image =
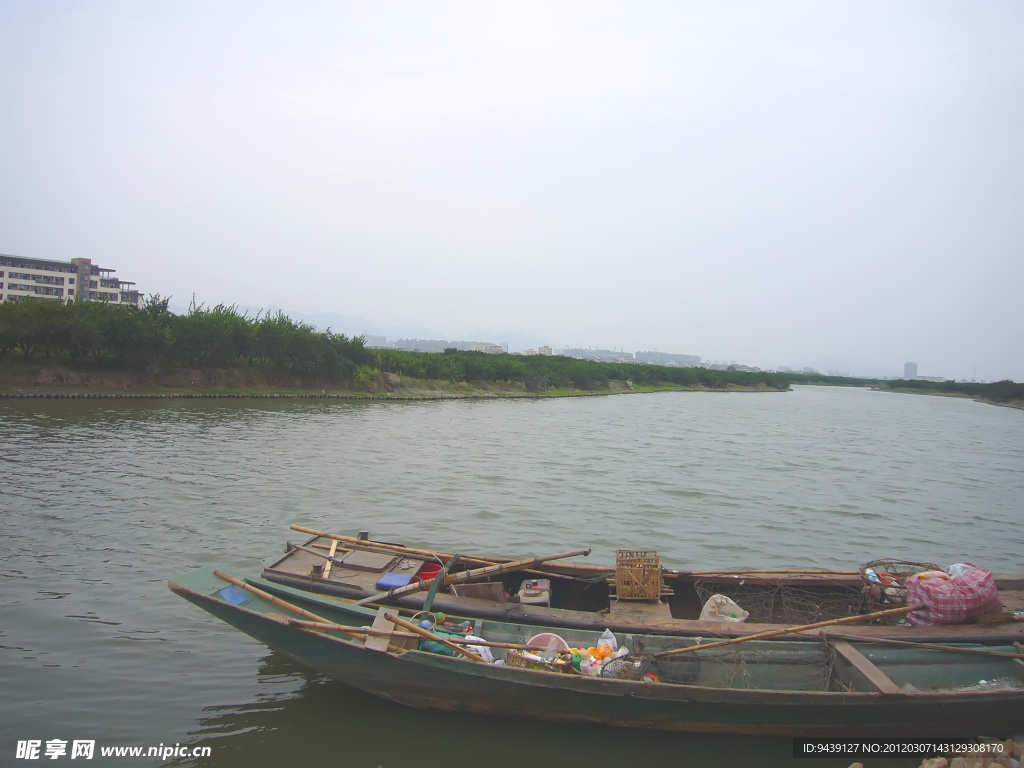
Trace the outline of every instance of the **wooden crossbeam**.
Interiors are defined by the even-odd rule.
[[[324,568],[323,577],[325,579],[329,578],[331,570],[333,564],[331,560],[327,560]],[[329,552],[328,557],[335,557],[338,544],[338,540],[332,540]]]

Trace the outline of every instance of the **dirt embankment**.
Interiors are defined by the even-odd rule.
[[[294,376],[270,374],[253,369],[195,368],[182,368],[150,375],[142,371],[91,369],[75,369],[46,365],[39,367],[24,365],[14,368],[0,365],[0,391],[9,394],[134,394],[234,392],[258,393],[320,391],[341,391],[337,385],[321,386],[315,381],[306,381]]]
[[[391,399],[427,399],[529,397],[544,396],[525,392],[521,386],[492,384],[482,385],[412,380],[390,373],[379,373],[375,381],[358,390],[346,382],[331,382],[248,368],[181,368],[149,374],[140,371],[93,368],[70,368],[48,364],[34,365],[20,361],[14,365],[0,364],[0,397],[329,397]],[[597,394],[590,392],[560,394]]]
[[[512,382],[487,383],[451,382],[413,379],[379,371],[374,380],[357,389],[348,382],[331,382],[245,367],[229,368],[178,368],[150,374],[142,371],[104,369],[93,367],[72,368],[47,364],[17,363],[0,362],[0,397],[328,397],[394,399],[420,399],[596,396],[660,390],[739,391],[766,391],[757,387],[730,387],[714,390],[703,387],[678,387],[634,388],[631,381],[611,381],[599,390],[528,391],[523,385]]]

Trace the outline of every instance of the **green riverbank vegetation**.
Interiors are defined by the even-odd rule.
[[[914,379],[879,379],[827,376],[819,374],[804,374],[788,373],[787,375],[793,384],[807,384],[864,387],[888,391],[909,393],[967,397],[995,404],[1024,407],[1024,384],[1007,380],[991,383],[944,381],[937,382]]]
[[[362,338],[318,330],[279,313],[252,317],[231,306],[192,306],[184,315],[170,312],[167,298],[150,296],[142,308],[110,305],[98,302],[68,303],[46,300],[29,300],[0,304],[0,387],[8,392],[39,388],[167,393],[195,391],[252,394],[267,392],[351,392],[382,396],[445,396],[558,395],[675,389],[786,391],[790,380],[780,374],[592,362],[557,356],[489,354],[448,349],[442,354],[368,348]]]

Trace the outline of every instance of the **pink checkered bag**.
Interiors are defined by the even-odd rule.
[[[922,609],[914,611],[908,615],[909,622],[916,625],[931,624],[954,624],[963,623],[980,614],[999,610],[1000,604],[998,589],[990,572],[967,562],[950,575],[940,571],[930,571],[913,575],[906,579],[907,605],[922,605]]]

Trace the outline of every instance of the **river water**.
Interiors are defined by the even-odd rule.
[[[292,522],[348,534],[367,528],[377,537],[457,551],[528,556],[593,546],[595,562],[613,562],[615,548],[658,549],[669,566],[692,568],[773,567],[855,567],[886,555],[942,563],[969,560],[997,572],[1024,572],[1024,412],[949,398],[800,386],[790,393],[673,393],[539,400],[389,402],[220,400],[0,400],[0,766],[30,763],[15,758],[18,740],[96,740],[95,765],[275,766],[305,761],[368,767],[450,762],[465,766],[664,765],[791,764],[791,739],[688,736],[415,712],[356,692],[304,670],[168,592],[166,579],[210,563],[253,575],[298,535],[287,529]],[[210,746],[209,758],[176,760],[100,758],[100,746],[173,746]],[[848,765],[850,761],[799,760],[799,765]]]

